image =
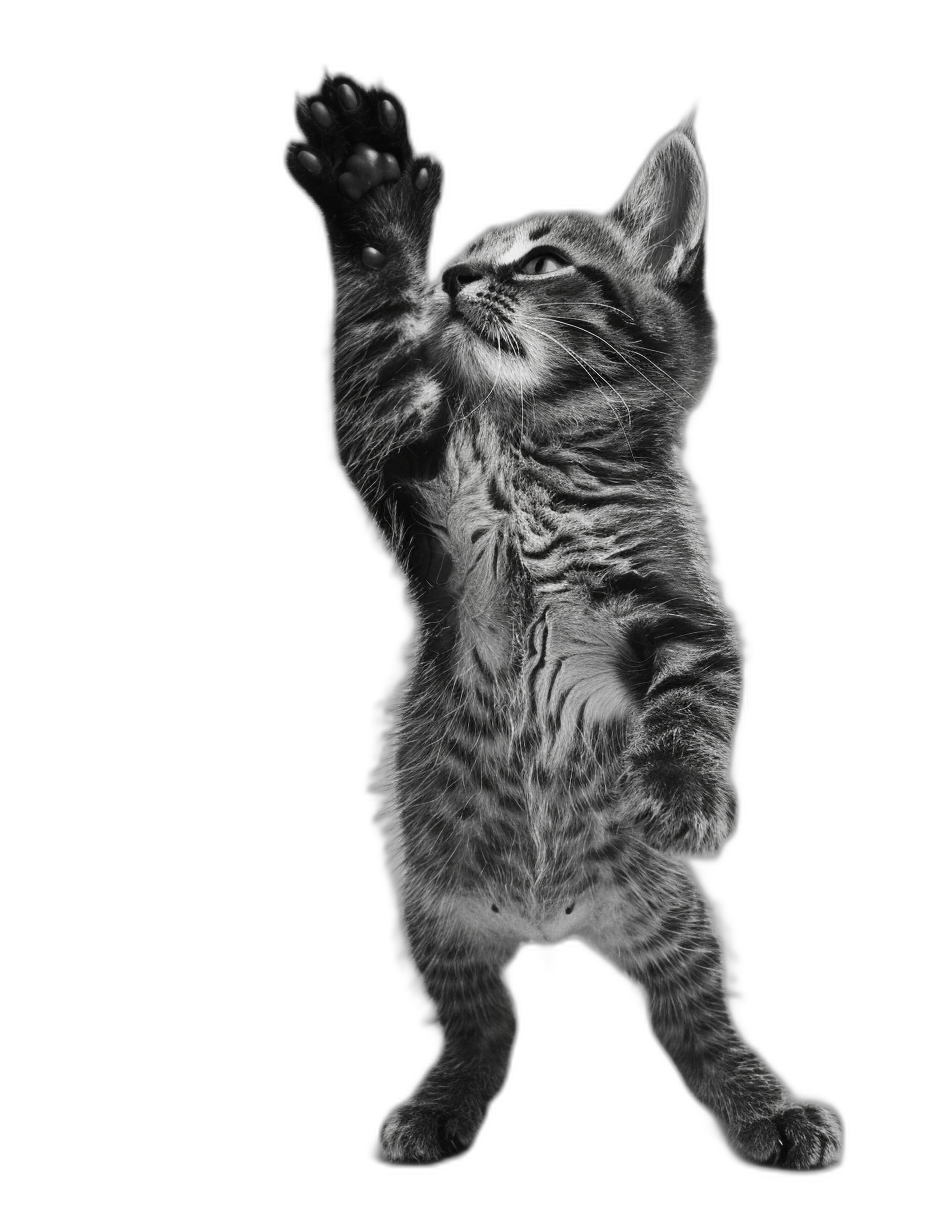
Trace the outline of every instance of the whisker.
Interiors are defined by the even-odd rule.
[[[632,351],[637,357],[644,360],[649,363],[659,371],[663,376],[674,384],[690,397],[694,396],[692,391],[675,379],[672,375],[642,352],[642,348],[638,347],[630,343],[627,349]]]
[[[545,306],[559,307],[563,308],[588,306],[601,309],[607,312],[611,312],[624,317],[630,322],[634,324],[636,319],[630,314],[614,306],[598,301],[589,301],[567,300],[562,301],[546,300]],[[663,356],[667,356],[668,350],[654,347],[647,347],[640,343],[628,343],[629,347],[639,352],[643,350]],[[551,320],[557,319],[550,316]]]
[[[664,393],[678,409],[685,411],[688,409],[671,396],[668,391],[664,390],[633,364],[628,360],[627,356],[619,352],[617,352],[624,363],[626,363],[633,371],[654,388],[660,392]],[[645,358],[643,355],[638,358]]]
[[[499,382],[502,372],[503,365],[501,344],[499,338],[497,338],[498,358],[498,363],[496,376],[492,385],[480,402],[462,417],[462,421],[473,416],[487,401],[491,396],[495,390]]]
[[[544,319],[560,323],[565,326],[590,335],[605,345],[611,350],[638,375],[655,389],[664,394],[682,411],[687,409],[633,364],[628,360],[626,356],[606,339],[594,331],[590,330],[558,317],[549,317],[543,318],[531,317],[530,319]],[[638,357],[644,359],[644,355]]]
[[[629,418],[629,426],[631,426],[631,414],[628,402],[621,393],[608,380],[605,375],[588,360],[583,360],[559,340],[548,334],[536,329],[535,332],[541,333],[545,337],[559,345],[579,363],[587,371],[594,374],[615,393],[625,407]],[[570,324],[559,319],[561,318],[549,317],[527,316],[526,320],[542,320],[565,324]]]
[[[634,323],[634,317],[628,312],[613,305],[606,304],[600,301],[590,301],[568,300],[557,301],[555,300],[545,300],[545,303],[554,306],[590,306],[613,312],[625,317],[628,321]]]
[[[578,308],[605,308],[607,312],[616,312],[629,319],[631,323],[635,325],[635,319],[628,313],[598,299],[546,299],[545,306],[549,304],[553,308],[572,308],[575,303]],[[656,346],[644,346],[639,342],[629,342],[633,350],[642,351],[651,351],[651,355],[669,355],[670,351],[663,351]],[[673,377],[665,371],[664,375],[673,382]],[[561,318],[551,317],[550,320],[557,320]],[[686,386],[680,386],[683,390]]]
[[[624,405],[628,415],[629,427],[631,427],[631,413],[629,405],[622,395],[601,373],[597,373],[569,348],[559,340],[539,329],[523,322],[525,328],[542,336],[563,349],[593,380],[594,384],[606,403],[611,407],[625,438],[632,460],[636,461],[631,443],[620,418],[613,405],[605,396],[600,388],[597,377],[612,390]],[[531,318],[535,319],[546,319],[544,318]]]
[[[518,371],[521,416],[520,425],[520,445],[524,438],[525,428],[525,416],[524,393],[522,373],[522,369],[520,364]],[[513,351],[518,352],[521,347],[517,336],[512,328],[504,322],[499,322],[499,328],[502,334],[512,346]]]
[[[520,430],[520,447],[524,440],[525,430],[525,411],[523,387],[522,375],[520,368],[519,373],[520,411],[521,409]]]

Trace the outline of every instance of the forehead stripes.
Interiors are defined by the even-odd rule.
[[[466,251],[466,256],[490,262],[501,267],[514,264],[526,256],[536,242],[551,233],[554,225],[554,220],[537,218],[533,221],[529,218],[521,222],[493,229],[487,232],[472,244]]]
[[[502,270],[519,262],[536,246],[548,244],[565,252],[576,265],[591,263],[610,269],[622,264],[623,238],[620,229],[598,216],[579,213],[566,213],[561,215],[533,216],[520,221],[490,229],[473,242],[463,253],[463,260],[472,260]]]

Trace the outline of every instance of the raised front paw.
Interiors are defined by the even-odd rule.
[[[745,1158],[757,1164],[795,1170],[810,1170],[822,1168],[837,1162],[841,1155],[843,1137],[841,1123],[836,1113],[826,1106],[813,1104],[797,1104],[783,1109],[768,1117],[752,1123],[730,1126],[727,1134],[735,1150]]]
[[[399,239],[425,240],[440,190],[441,168],[431,159],[413,155],[403,105],[390,93],[376,88],[365,89],[346,76],[325,79],[318,94],[299,99],[295,115],[307,140],[289,145],[287,163],[292,175],[321,208],[331,226],[347,232],[364,244],[362,260],[373,269],[386,261],[383,245]]]

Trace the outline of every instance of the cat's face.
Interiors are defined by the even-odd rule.
[[[486,232],[446,269],[434,293],[440,353],[456,384],[467,390],[469,405],[482,398],[497,409],[515,408],[521,424],[543,431],[563,431],[573,419],[611,424],[629,440],[646,434],[673,435],[705,384],[712,358],[712,328],[702,289],[702,242],[705,213],[704,175],[690,130],[676,130],[657,146],[617,208],[604,217],[582,214],[540,215]]]

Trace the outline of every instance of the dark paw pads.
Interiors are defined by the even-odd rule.
[[[317,176],[321,175],[323,169],[323,165],[319,157],[307,149],[302,149],[297,152],[296,157],[298,165],[310,176]]]
[[[352,201],[358,201],[369,190],[386,182],[398,180],[400,176],[400,168],[396,157],[389,153],[381,153],[370,146],[359,144],[345,162],[345,169],[338,177],[338,186],[341,192]]]
[[[369,192],[383,184],[398,180],[407,170],[414,178],[418,173],[418,163],[414,164],[403,110],[398,100],[379,89],[365,89],[345,76],[325,79],[318,94],[298,99],[296,115],[306,143],[292,143],[288,156],[288,164],[297,181],[322,204],[333,205],[339,201],[357,203]]]
[[[286,160],[291,174],[322,210],[343,251],[352,252],[366,270],[382,269],[399,247],[407,252],[424,252],[440,193],[442,175],[440,165],[429,157],[415,157],[410,145],[405,114],[399,100],[379,88],[365,89],[347,77],[327,78],[316,95],[297,99],[297,120],[306,140],[290,144]]]
[[[798,1170],[814,1170],[836,1163],[841,1155],[843,1136],[840,1119],[834,1111],[824,1106],[809,1104],[789,1107],[759,1121],[729,1128],[729,1137],[735,1149],[748,1160],[761,1165]]]
[[[396,106],[389,98],[385,98],[380,101],[379,108],[379,119],[384,128],[390,131],[397,127],[399,120],[399,116]]]

